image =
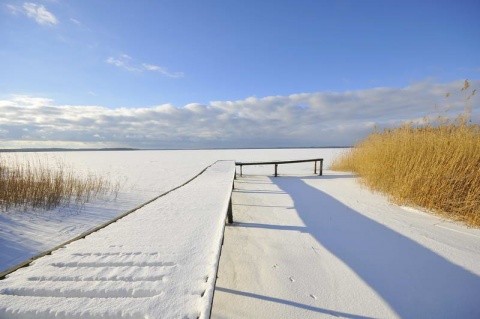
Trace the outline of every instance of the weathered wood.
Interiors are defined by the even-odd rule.
[[[228,224],[232,224],[233,222],[233,213],[232,200],[230,197],[230,199],[227,212],[227,222]]]
[[[314,162],[314,174],[318,173],[317,172],[317,162],[319,162],[319,176],[323,176],[323,159],[321,158],[316,158],[318,159],[295,160],[281,161],[259,162],[236,162],[235,164],[236,166],[240,166],[240,174],[241,178],[243,175],[243,166],[246,165],[274,165],[275,167],[274,176],[277,177],[278,175],[278,165],[281,164],[301,163],[308,162]]]
[[[316,159],[296,160],[279,161],[259,162],[236,162],[237,167],[238,166],[253,165],[265,165],[282,164],[299,163],[308,162],[319,161],[323,161],[323,159],[321,158],[316,158]]]
[[[228,206],[227,213],[227,222],[228,224],[232,224],[233,222],[233,206],[232,201],[233,191],[235,187],[235,183],[236,182],[232,181],[232,186],[231,193]],[[236,176],[236,169],[235,172],[234,176]]]

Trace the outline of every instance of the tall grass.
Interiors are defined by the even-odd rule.
[[[118,192],[118,186],[111,185],[111,183],[103,178],[91,175],[85,178],[76,177],[73,172],[60,163],[55,167],[50,166],[48,162],[40,160],[34,161],[29,160],[19,161],[8,160],[0,156],[0,207],[2,210],[17,209],[31,210],[42,209],[50,210],[60,205],[68,206],[69,204],[81,205],[93,199],[111,192]]]
[[[480,125],[472,123],[470,117],[471,108],[465,106],[465,113],[452,120],[444,118],[438,118],[435,122],[415,127],[411,122],[400,127],[372,133],[363,141],[335,161],[332,166],[333,170],[351,171],[357,173],[361,178],[362,182],[372,189],[388,194],[394,202],[422,207],[456,220],[461,220],[472,226],[480,226]],[[464,91],[468,89],[468,81],[465,81]],[[465,101],[475,94],[474,90]]]

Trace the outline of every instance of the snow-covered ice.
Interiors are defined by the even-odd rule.
[[[274,177],[249,175],[236,180],[233,196],[234,225],[226,228],[225,237],[213,308],[212,318],[328,318],[332,317],[353,318],[480,318],[480,231],[412,209],[407,209],[389,203],[386,198],[362,188],[352,175],[327,171],[324,176],[294,176]]]
[[[0,282],[0,318],[205,318],[209,316],[227,210],[233,182],[234,161],[219,161],[210,167],[202,174],[186,185],[158,199],[129,215],[81,240],[75,241],[50,255],[38,259],[30,266],[16,271]]]

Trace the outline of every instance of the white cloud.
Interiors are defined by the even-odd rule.
[[[122,68],[128,71],[135,72],[140,72],[143,70],[141,69],[131,65],[129,60],[131,59],[127,55],[123,55],[118,58],[111,57],[107,58],[106,63],[113,65],[117,67]]]
[[[72,18],[70,18],[70,21],[75,24],[79,26],[81,26],[81,22],[79,20]]]
[[[387,126],[398,125],[404,121],[420,119],[427,114],[435,115],[435,104],[450,105],[450,115],[456,115],[464,110],[464,97],[460,90],[464,81],[457,81],[446,84],[436,84],[429,82],[420,82],[404,88],[379,88],[342,92],[299,93],[287,96],[253,97],[237,101],[214,101],[206,105],[193,103],[180,107],[167,104],[141,108],[123,108],[111,109],[99,106],[58,105],[51,99],[15,96],[8,100],[0,101],[0,148],[11,147],[62,147],[119,147],[155,148],[242,147],[311,146],[350,145],[363,138],[377,125],[381,128]],[[471,101],[474,107],[473,119],[480,122],[479,98]],[[480,81],[471,81],[471,88],[479,88]],[[445,101],[445,92],[451,92],[451,96]]]
[[[34,20],[41,25],[54,25],[58,24],[58,19],[42,5],[37,4],[29,2],[25,2],[21,7],[16,5],[8,4],[6,6],[10,13],[14,15],[21,13],[25,14],[28,17]]]
[[[57,18],[42,5],[27,2],[23,4],[23,12],[30,18],[34,19],[38,24],[45,25],[56,25],[58,22]]]
[[[22,12],[22,9],[19,7],[11,4],[7,4],[6,7],[9,11],[11,14],[15,15]]]
[[[158,72],[166,76],[174,78],[179,78],[184,76],[185,75],[181,72],[170,72],[165,68],[158,66],[144,63],[142,65],[145,70]]]
[[[181,72],[169,72],[166,68],[151,64],[145,63],[140,64],[135,62],[133,58],[126,54],[121,54],[118,58],[113,57],[109,57],[106,59],[106,63],[122,68],[128,71],[135,72],[141,72],[148,71],[157,72],[168,77],[177,78],[183,77],[185,75]]]
[[[27,107],[38,107],[49,106],[52,102],[53,104],[53,99],[43,98],[31,97],[23,95],[13,95],[12,100],[15,104]]]

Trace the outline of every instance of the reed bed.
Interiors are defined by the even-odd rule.
[[[65,206],[69,206],[70,204],[81,205],[100,196],[105,195],[110,192],[116,192],[119,186],[113,186],[110,182],[103,178],[92,175],[84,178],[80,178],[75,175],[72,170],[68,169],[62,163],[57,163],[56,167],[50,166],[48,162],[39,159],[35,161],[28,160],[20,161],[13,161],[0,157],[0,208],[4,211],[11,209],[36,210],[38,209],[49,210],[61,205]]]
[[[331,169],[358,173],[365,185],[372,189],[389,195],[393,201],[397,203],[421,207],[433,212],[456,220],[460,220],[472,226],[480,226],[480,125],[472,123],[469,115],[470,111],[466,109],[466,113],[450,121],[444,117],[433,123],[417,126],[410,123],[397,128],[372,133],[363,141],[334,161]]]

